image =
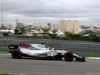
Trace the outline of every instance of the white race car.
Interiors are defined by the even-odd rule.
[[[8,45],[9,49],[9,51],[11,54],[12,58],[17,59],[22,58],[22,56],[27,56],[34,57],[45,58],[58,60],[62,60],[63,56],[65,60],[66,61],[72,61],[74,58],[78,61],[85,61],[85,57],[80,56],[72,52],[67,51],[63,50],[54,50],[54,48],[49,48],[51,47],[46,48],[44,43],[38,44],[33,44],[29,43],[31,44],[27,43],[20,43],[17,45],[12,44],[14,45]]]

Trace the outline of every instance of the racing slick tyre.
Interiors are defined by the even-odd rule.
[[[65,61],[71,61],[75,58],[74,57],[73,53],[69,52],[68,52],[64,54],[64,57]]]
[[[23,58],[22,57],[21,52],[18,50],[13,50],[11,54],[12,58],[17,59]]]

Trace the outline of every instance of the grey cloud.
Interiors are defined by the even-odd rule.
[[[45,17],[60,18],[82,18],[86,17],[91,21],[93,22],[93,20],[98,20],[99,16],[100,18],[100,13],[99,15],[100,11],[100,0],[89,0],[83,1],[85,0],[19,0],[21,1],[15,0],[3,0],[5,1],[5,5],[4,6],[5,12],[11,13],[14,14],[21,15],[25,17],[25,16],[28,17]],[[94,17],[98,17],[98,18],[92,19],[90,19]],[[95,22],[96,24],[96,21]]]

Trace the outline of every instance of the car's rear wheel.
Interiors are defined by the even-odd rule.
[[[13,50],[11,54],[12,58],[17,59],[22,58],[21,52],[18,50]]]
[[[64,57],[65,61],[71,61],[75,58],[74,57],[73,53],[69,52],[68,52],[64,54]]]

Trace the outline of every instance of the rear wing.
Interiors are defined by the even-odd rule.
[[[12,49],[18,49],[18,45],[14,44],[12,44],[7,46],[9,47],[7,48]]]

